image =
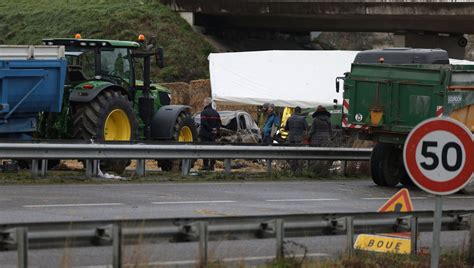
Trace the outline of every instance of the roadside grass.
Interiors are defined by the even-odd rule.
[[[257,265],[250,265],[246,264],[244,258],[240,261],[233,263],[228,263],[221,260],[211,260],[205,267],[196,262],[195,267],[221,268],[230,267],[238,267],[242,268],[247,267],[270,268],[426,268],[430,267],[430,255],[416,255],[388,254],[365,252],[360,251],[352,255],[344,255],[333,258],[315,259],[307,260],[299,258],[288,257],[283,259],[276,259],[265,264]],[[444,268],[462,268],[473,267],[468,264],[466,254],[459,251],[451,251],[441,255],[440,260],[439,267]],[[133,249],[133,253],[125,262],[124,267],[133,268],[142,268],[161,267],[157,264],[151,265],[147,264],[150,256],[144,257],[144,254],[140,254],[135,251],[144,249],[138,247]]]
[[[209,77],[207,56],[214,50],[199,34],[195,33],[190,25],[176,13],[163,5],[157,0],[2,0],[0,4],[0,44],[40,44],[43,38],[67,37],[72,38],[76,33],[80,33],[83,38],[95,38],[125,40],[136,40],[139,34],[143,34],[148,38],[153,36],[157,38],[157,44],[164,49],[166,67],[160,70],[153,64],[152,69],[152,79],[161,82],[187,81]]]
[[[277,260],[258,267],[297,268],[344,268],[348,267],[355,268],[383,268],[387,267],[394,268],[419,268],[430,267],[430,255],[411,255],[387,253],[375,253],[363,251],[359,251],[352,255],[342,255],[341,257],[332,259],[312,260],[304,260],[303,263],[300,259],[288,258]],[[461,251],[450,251],[441,255],[439,267],[471,267],[467,261],[467,255]]]
[[[85,170],[63,171],[50,170],[45,178],[40,177],[36,178],[32,178],[29,170],[21,170],[17,173],[0,173],[0,185],[19,184],[83,184],[138,183],[164,183],[168,182],[179,183],[212,182],[228,182],[273,181],[315,181],[328,180],[335,181],[368,179],[368,176],[354,176],[350,177],[334,174],[323,176],[319,176],[309,173],[296,176],[290,172],[286,171],[274,171],[271,176],[264,172],[254,172],[244,171],[246,172],[233,171],[230,175],[226,175],[223,170],[218,170],[211,172],[191,171],[190,176],[183,176],[179,173],[175,172],[149,171],[144,177],[137,178],[133,176],[133,171],[127,170],[121,179],[93,178],[85,178]]]

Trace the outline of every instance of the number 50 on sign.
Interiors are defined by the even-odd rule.
[[[474,145],[471,132],[461,123],[452,119],[446,118],[434,118],[422,122],[414,129],[410,133],[405,144],[404,153],[404,157],[405,165],[410,176],[413,180],[421,189],[434,194],[445,195],[453,193],[463,188],[469,181],[472,176],[474,168]]]

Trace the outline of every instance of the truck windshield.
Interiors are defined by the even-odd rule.
[[[101,57],[101,74],[106,74],[114,76],[119,77],[126,81],[130,81],[131,70],[130,65],[128,49],[124,48],[115,48],[113,49],[102,49],[100,53]]]

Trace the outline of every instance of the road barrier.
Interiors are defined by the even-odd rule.
[[[412,253],[417,252],[418,232],[431,232],[433,228],[433,211],[417,211],[417,212],[357,213],[330,213],[306,214],[249,216],[143,219],[85,221],[43,222],[0,224],[0,250],[17,250],[18,256],[18,267],[27,267],[28,249],[45,249],[71,247],[112,246],[113,254],[113,267],[122,267],[122,246],[140,243],[187,242],[196,241],[199,246],[199,259],[201,267],[205,267],[208,261],[208,242],[212,241],[252,239],[265,239],[274,238],[276,242],[276,258],[284,258],[284,251],[285,239],[298,237],[317,236],[346,235],[346,252],[352,255],[354,242],[355,234],[402,232],[407,231],[411,233],[411,247]],[[455,210],[442,212],[442,230],[470,230],[470,239],[474,242],[474,210]],[[470,253],[474,258],[474,246],[471,241]]]
[[[231,159],[253,159],[286,160],[298,159],[303,160],[335,160],[366,161],[370,159],[372,149],[362,148],[321,147],[301,146],[222,145],[170,144],[68,144],[46,143],[0,143],[0,159],[29,159],[33,160],[32,173],[34,177],[38,175],[38,161],[42,161],[40,172],[43,177],[47,172],[47,159],[86,159],[86,175],[89,177],[97,174],[98,159],[137,159],[136,176],[143,176],[145,172],[145,159],[182,159],[182,175],[187,175],[189,171],[189,160],[207,158],[224,159],[226,173],[230,173]]]

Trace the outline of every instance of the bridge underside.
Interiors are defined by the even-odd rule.
[[[209,22],[223,24],[236,27],[244,27],[274,29],[320,31],[395,32],[405,31],[409,32],[416,31],[456,33],[461,34],[474,33],[474,2],[453,3],[448,1],[439,3],[422,1],[418,2],[414,1],[410,2],[388,1],[381,2],[369,1],[348,1],[291,0],[222,0],[218,1],[212,0],[160,0],[176,11],[183,12],[192,12],[199,15],[201,23]]]
[[[195,25],[207,27],[223,27],[240,28],[263,29],[286,31],[317,31],[370,32],[425,32],[440,33],[465,34],[474,32],[474,16],[427,16],[391,15],[308,15],[301,16],[287,15],[276,15],[266,14],[262,15],[240,14],[213,14],[195,13]]]
[[[222,31],[226,29],[246,29],[295,33],[302,33],[316,31],[345,32],[388,32],[406,36],[400,44],[415,47],[421,45],[447,49],[452,54],[459,58],[464,53],[465,40],[461,40],[463,34],[474,33],[474,2],[453,3],[449,2],[404,2],[390,1],[378,2],[369,0],[348,2],[344,1],[294,0],[218,0],[160,0],[176,11],[193,13],[193,24],[209,29],[215,29]]]

